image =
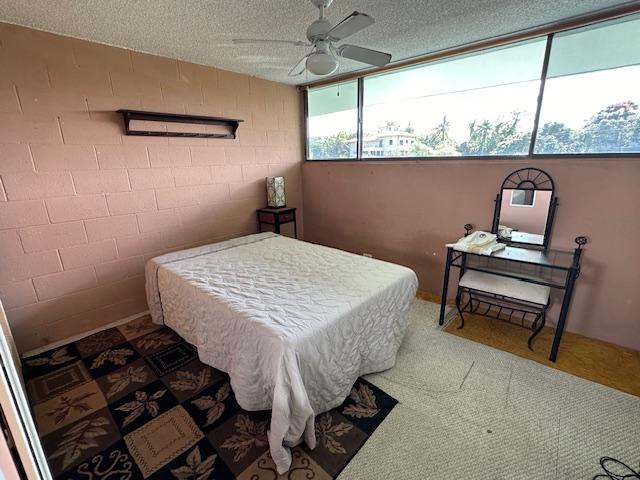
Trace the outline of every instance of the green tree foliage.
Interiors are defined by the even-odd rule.
[[[535,145],[535,153],[547,154],[640,152],[640,113],[638,105],[630,101],[626,101],[607,106],[587,120],[581,129],[577,131],[559,122],[549,122],[539,127]],[[412,148],[412,156],[465,156],[498,155],[524,155],[528,153],[531,133],[520,129],[521,116],[519,112],[513,112],[509,117],[491,121],[487,119],[474,121],[469,124],[468,139],[459,145],[451,136],[450,131],[451,124],[446,115],[442,119],[434,128],[427,133],[418,137]],[[331,136],[310,139],[311,158],[345,158],[349,156],[349,140],[355,138],[354,134],[348,135],[343,131]],[[395,121],[389,121],[378,127],[378,131],[394,131],[414,133],[414,129],[409,122],[403,130]]]
[[[638,151],[640,147],[638,140],[638,131],[640,127],[640,118],[638,114],[638,106],[634,103],[630,101],[613,104],[607,107],[599,112],[588,120],[580,133],[580,142],[584,147],[585,151],[596,153],[619,152],[627,152]]]
[[[536,140],[535,149],[535,153],[547,154],[570,153],[575,153],[578,143],[577,132],[570,128],[559,122],[549,122],[539,128]]]
[[[450,127],[450,123],[447,119],[446,115],[444,115],[442,120],[440,124],[433,130],[432,135],[437,142],[444,143],[450,141],[449,133]]]
[[[341,131],[332,136],[320,137],[315,137],[310,139],[309,148],[310,158],[317,159],[328,159],[349,158],[349,146],[347,141],[356,137],[354,134],[348,134]]]
[[[609,105],[587,120],[580,130],[576,131],[558,122],[545,123],[539,130],[536,142],[535,152],[545,154],[580,153],[601,153],[634,152],[640,151],[640,113],[636,104],[629,101]]]
[[[455,156],[459,155],[458,146],[454,140],[450,136],[450,123],[445,114],[440,123],[426,135],[420,138],[418,143],[414,144],[413,150],[417,156]]]
[[[459,149],[460,153],[467,156],[490,155],[522,155],[528,152],[530,137],[529,133],[523,133],[518,130],[518,125],[520,121],[520,112],[513,112],[508,120],[499,120],[494,123],[487,120],[480,122],[472,122],[469,126],[469,140],[460,144]]]

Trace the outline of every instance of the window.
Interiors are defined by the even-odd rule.
[[[415,143],[410,150],[390,149],[386,155],[423,157],[438,156],[528,155],[535,114],[546,42],[546,37],[520,43],[373,76],[364,78],[363,128],[365,139],[392,133],[415,135]],[[362,157],[369,156],[364,149]]]
[[[510,206],[514,206],[533,207],[535,204],[535,197],[536,191],[532,190],[515,189],[511,191],[511,197]]]
[[[553,38],[539,124],[539,129],[534,152],[546,154],[579,153],[609,153],[640,152],[640,15],[636,15],[557,34]]]
[[[640,12],[615,19],[527,40],[363,77],[307,91],[308,122],[307,159],[336,159],[462,157],[562,155],[637,155],[640,150]]]
[[[358,117],[357,106],[358,102],[357,81],[351,81],[309,90],[307,100],[307,159],[324,159],[357,158],[357,131]]]

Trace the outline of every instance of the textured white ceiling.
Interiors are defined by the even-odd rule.
[[[307,0],[0,0],[0,20],[75,37],[212,66],[290,84],[306,83],[317,78],[308,74],[293,78],[287,76],[288,70],[309,50],[301,47],[273,45],[231,45],[230,38],[260,38],[305,40],[306,27],[317,18],[318,10]],[[375,17],[376,24],[347,39],[348,43],[390,52],[395,61],[552,22],[629,2],[616,0],[334,0],[334,4],[326,11],[327,18],[336,23],[356,9]],[[365,68],[363,64],[341,59],[341,66],[335,75]]]

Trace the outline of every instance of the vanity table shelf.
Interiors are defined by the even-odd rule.
[[[470,254],[466,261],[466,268],[469,269],[499,274],[503,276],[519,279],[525,279],[529,282],[556,288],[562,288],[566,280],[566,272],[572,268],[574,263],[574,252],[558,250],[539,250],[510,246],[506,246],[503,250],[496,252],[490,256]]]
[[[561,309],[555,331],[554,338],[549,360],[555,362],[563,333],[576,280],[580,271],[580,259],[582,251],[582,247],[586,242],[586,237],[577,237],[575,242],[579,245],[572,251],[527,249],[521,247],[507,246],[502,250],[489,255],[483,255],[474,253],[457,251],[452,247],[448,247],[443,285],[439,324],[443,326],[451,267],[458,268],[462,277],[467,269],[515,279],[524,282],[547,286],[564,292]]]

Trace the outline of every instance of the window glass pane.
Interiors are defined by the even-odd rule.
[[[537,137],[534,152],[547,154],[562,153],[611,153],[640,152],[640,14],[558,34],[553,39]]]
[[[417,157],[440,156],[519,155],[528,154],[537,102],[546,38],[539,38],[524,42],[365,78],[364,84],[363,131],[363,157]]]
[[[358,99],[357,80],[322,87],[313,88],[308,91],[308,135],[307,142],[309,159],[323,159],[356,158],[357,154],[357,103]]]

